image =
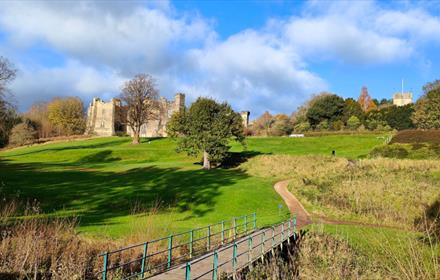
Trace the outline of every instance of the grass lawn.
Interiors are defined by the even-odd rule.
[[[272,223],[278,220],[278,206],[282,201],[271,187],[277,178],[265,178],[250,175],[240,167],[222,168],[209,171],[202,170],[196,159],[175,152],[175,143],[169,139],[144,139],[140,145],[134,146],[130,144],[130,138],[118,137],[103,138],[48,144],[10,150],[0,152],[0,190],[2,194],[23,201],[37,200],[45,216],[78,217],[80,222],[78,230],[87,234],[110,236],[115,238],[127,236],[135,231],[151,227],[159,230],[152,235],[158,235],[185,230],[256,211],[259,225]],[[261,154],[330,154],[332,150],[336,150],[337,155],[352,158],[364,157],[375,145],[382,144],[384,140],[375,135],[362,135],[360,136],[332,136],[301,138],[248,138],[246,155],[251,156]],[[239,153],[243,149],[234,143],[232,151]],[[284,206],[282,215],[288,211]],[[147,214],[152,211],[154,215]]]

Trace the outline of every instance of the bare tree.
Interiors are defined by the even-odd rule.
[[[127,81],[124,86],[120,97],[122,102],[127,106],[127,119],[126,117],[127,124],[131,129],[133,133],[133,144],[140,144],[140,133],[142,125],[146,123],[149,120],[156,118],[159,105],[158,102],[158,91],[155,87],[155,80],[150,75],[144,74],[140,74],[135,76],[132,80]]]
[[[6,144],[10,131],[15,123],[17,118],[14,106],[7,99],[8,87],[7,89],[8,84],[14,80],[16,75],[16,70],[10,62],[4,57],[0,56],[0,147]]]
[[[16,70],[9,61],[5,58],[1,56],[0,57],[0,98],[3,99],[7,91],[7,84],[15,79],[16,74]]]

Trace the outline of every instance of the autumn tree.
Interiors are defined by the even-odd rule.
[[[347,121],[353,116],[357,116],[355,117],[362,122],[365,119],[364,112],[360,104],[352,98],[347,98],[346,100],[345,98],[345,103],[343,112],[342,121],[347,125]]]
[[[36,140],[37,136],[37,132],[34,127],[31,121],[29,120],[25,120],[25,121],[14,126],[12,130],[11,129],[10,142],[9,140],[10,145],[15,146],[19,146],[31,144]]]
[[[80,134],[84,133],[85,127],[84,109],[82,101],[77,97],[67,97],[65,98],[55,98],[49,103],[47,108],[48,112],[48,118],[51,124],[58,129],[58,135],[69,135]]]
[[[274,117],[268,112],[266,110],[260,117],[255,120],[253,126],[258,136],[259,135],[263,135],[267,136],[270,135],[270,130],[275,121]]]
[[[412,120],[418,128],[427,129],[440,129],[440,87],[432,87],[428,89],[435,88],[425,93],[423,96],[421,96],[415,105],[414,112],[412,116]]]
[[[8,85],[16,78],[16,70],[12,64],[5,58],[0,56],[0,147],[4,146],[8,141],[8,137],[12,128],[16,123],[17,119],[17,115],[14,107],[10,101],[8,101],[8,92],[9,94]]]
[[[374,102],[368,92],[368,91],[367,87],[362,87],[361,94],[358,99],[358,103],[359,103],[361,107],[364,112],[368,112],[372,110],[377,108],[376,104]]]
[[[229,104],[225,103],[218,103],[212,99],[200,97],[192,104],[189,109],[182,112],[175,113],[167,125],[167,131],[169,135],[178,141],[178,152],[185,151],[190,155],[195,156],[203,154],[203,169],[211,169],[211,162],[222,162],[225,158],[230,148],[229,141],[232,139],[239,142],[244,145],[243,124],[240,114],[233,111]]]
[[[55,131],[55,128],[49,119],[48,103],[44,102],[35,102],[31,107],[24,115],[25,118],[30,120],[36,125],[36,129],[38,133],[38,138],[47,138],[52,136]]]
[[[159,95],[154,80],[150,75],[144,74],[140,74],[125,83],[120,96],[121,100],[127,108],[126,112],[127,116],[127,124],[131,129],[133,133],[133,144],[140,144],[140,135],[141,127],[149,120],[157,118],[157,113],[159,109],[158,99]]]

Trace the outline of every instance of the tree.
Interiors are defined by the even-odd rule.
[[[414,104],[408,104],[403,106],[397,106],[393,105],[379,109],[383,115],[386,122],[390,127],[398,130],[409,129],[414,127],[411,117],[414,111]]]
[[[353,115],[353,116],[350,117],[347,121],[347,125],[350,129],[354,130],[358,128],[361,124],[361,123],[358,117]]]
[[[412,120],[418,128],[425,129],[440,129],[440,87],[437,88],[426,93],[421,97],[419,99],[415,105],[415,110],[412,116]]]
[[[188,110],[181,113],[175,113],[167,125],[167,131],[170,136],[178,140],[178,152],[182,151],[186,151],[189,155],[196,156],[203,152],[203,169],[211,169],[211,161],[220,162],[225,158],[230,147],[228,145],[231,138],[239,142],[244,145],[243,125],[241,116],[237,113],[233,111],[229,104],[225,103],[220,104],[211,99],[200,97],[192,104]]]
[[[340,97],[334,94],[330,95],[327,95],[314,102],[307,112],[307,117],[312,127],[316,127],[319,124],[324,121],[332,122],[341,119],[345,104],[344,100]]]
[[[362,87],[361,94],[358,99],[358,103],[359,103],[361,107],[364,112],[368,112],[377,108],[376,104],[374,102],[368,92],[368,91],[367,87]]]
[[[274,116],[274,122],[272,126],[270,131],[270,135],[277,136],[288,135],[293,131],[293,127],[289,117],[287,115],[283,114],[278,114]]]
[[[426,95],[429,92],[440,88],[440,80],[436,80],[432,82],[429,82],[425,85],[423,87],[423,91]]]
[[[347,98],[346,100],[345,98],[345,103],[343,113],[342,121],[346,124],[350,117],[355,116],[362,122],[365,118],[365,115],[363,110],[362,109],[360,104],[352,98]]]
[[[268,112],[266,111],[265,113],[255,120],[253,125],[255,130],[258,135],[262,135],[266,136],[270,135],[270,131],[275,121],[274,117]]]
[[[33,104],[29,110],[23,115],[34,123],[35,123],[39,138],[47,138],[53,136],[54,132],[55,132],[55,128],[52,124],[49,119],[48,107],[48,103],[44,102],[38,102]]]
[[[16,70],[12,64],[5,58],[0,56],[0,147],[1,147],[7,144],[9,135],[12,128],[16,123],[17,119],[17,115],[14,106],[7,99],[7,95],[9,92],[8,88],[8,84],[14,80],[16,76]]]
[[[9,140],[10,145],[15,146],[19,146],[26,145],[34,143],[34,142],[37,137],[37,132],[29,120],[27,120],[14,126],[11,132],[10,141]]]
[[[56,98],[51,101],[48,105],[48,118],[51,124],[58,128],[58,135],[69,135],[80,134],[84,133],[85,127],[84,109],[82,101],[77,97],[68,97],[64,98]]]
[[[139,74],[125,83],[120,96],[121,101],[126,105],[127,109],[127,123],[133,132],[133,144],[140,144],[140,132],[142,125],[146,124],[148,120],[156,119],[159,108],[158,99],[159,94],[156,88],[154,79],[150,75],[144,74]]]

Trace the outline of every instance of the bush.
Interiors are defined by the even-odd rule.
[[[440,144],[440,130],[430,130],[426,131],[418,130],[405,130],[398,132],[392,139],[390,143],[392,144],[395,143],[423,143]]]
[[[309,131],[311,127],[309,123],[307,122],[302,122],[295,126],[294,131],[297,132],[304,132]]]
[[[399,158],[404,158],[408,157],[409,153],[408,149],[406,145],[398,144],[393,144],[389,145],[385,145],[376,147],[370,152],[370,156],[375,157],[380,157]]]
[[[9,141],[10,145],[15,146],[19,146],[26,145],[34,143],[37,137],[37,132],[31,124],[27,121],[24,122],[19,124],[18,124],[13,127]]]

